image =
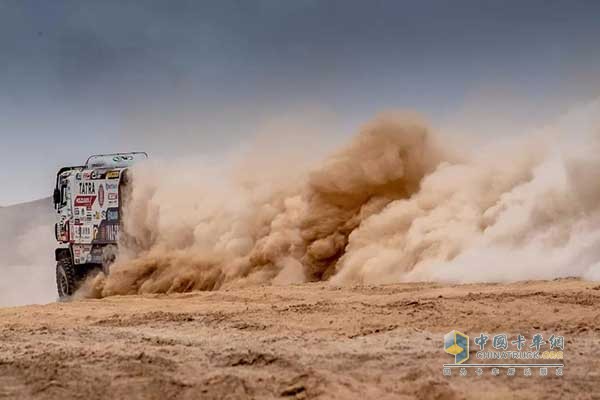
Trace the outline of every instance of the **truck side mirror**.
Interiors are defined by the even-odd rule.
[[[61,194],[59,189],[55,187],[53,195],[53,200],[55,207],[60,203],[61,199]]]

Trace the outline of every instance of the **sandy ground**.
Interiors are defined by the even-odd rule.
[[[397,399],[422,398],[442,399],[565,398],[600,399],[600,284],[568,279],[548,282],[449,286],[434,284],[405,284],[377,287],[332,288],[323,283],[174,295],[121,297],[56,304],[0,309],[0,398],[83,399],[143,398],[160,399],[326,398]],[[481,332],[532,335],[536,333],[565,335],[564,376],[523,376],[522,370],[515,376],[492,376],[489,369],[480,378],[470,369],[467,377],[443,375],[443,364],[453,360],[442,348],[443,335],[454,328],[474,337]],[[471,357],[476,357],[472,344]]]

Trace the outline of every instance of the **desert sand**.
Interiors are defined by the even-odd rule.
[[[103,399],[123,398],[242,399],[248,398],[393,399],[567,398],[600,399],[600,284],[573,279],[550,281],[495,284],[451,285],[416,283],[368,287],[335,288],[325,283],[264,287],[167,295],[126,296],[0,309],[0,398],[62,398]],[[564,376],[528,376],[490,375],[489,370],[477,377],[471,369],[467,377],[443,375],[443,364],[452,362],[452,357],[442,350],[443,335],[454,328],[473,337],[481,332],[532,335],[538,332],[565,336]]]

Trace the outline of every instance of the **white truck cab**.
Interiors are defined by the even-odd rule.
[[[55,228],[55,236],[60,246],[55,250],[57,287],[60,298],[65,298],[73,294],[80,283],[90,272],[101,269],[106,270],[115,257],[119,238],[120,224],[128,181],[128,168],[135,164],[148,158],[147,152],[133,152],[91,156],[83,166],[64,167],[60,169],[57,175],[53,199],[57,217]]]

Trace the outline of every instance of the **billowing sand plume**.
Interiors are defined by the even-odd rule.
[[[273,165],[256,169],[246,163],[228,172],[214,168],[174,164],[146,164],[133,170],[133,184],[126,209],[121,252],[108,277],[100,276],[90,283],[92,296],[198,290],[262,283],[287,284],[326,279],[336,283],[388,283],[409,280],[485,281],[581,276],[599,280],[600,234],[597,207],[600,197],[600,135],[597,130],[600,105],[598,101],[586,109],[568,114],[557,126],[516,142],[472,148],[433,136],[430,130],[415,117],[382,116],[366,126],[349,145],[309,168],[299,170],[292,165]]]

